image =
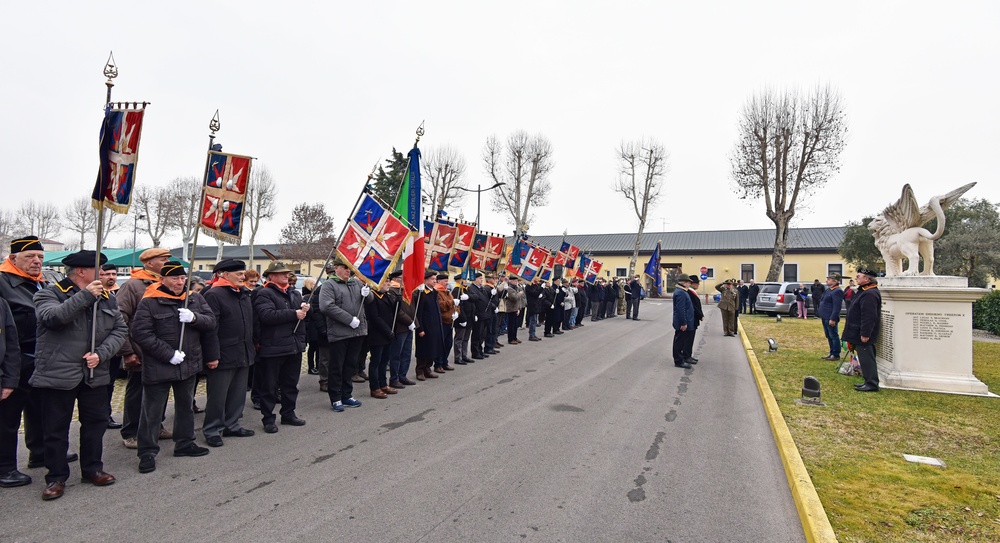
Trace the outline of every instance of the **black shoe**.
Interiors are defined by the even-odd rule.
[[[319,375],[319,370],[314,368],[310,368],[308,371],[308,374],[313,375]]]
[[[879,387],[875,386],[871,386],[866,384],[859,387],[856,387],[855,390],[861,392],[877,392],[879,391]]]
[[[495,350],[491,350],[487,351],[484,351],[484,356],[487,355],[495,355],[499,354],[499,352]]]
[[[0,487],[9,488],[29,485],[32,481],[31,477],[15,469],[8,472],[0,476]]]
[[[552,338],[555,336],[551,333],[546,333],[545,332],[544,337],[548,338]]]
[[[281,417],[281,424],[286,425],[298,426],[302,426],[306,425],[306,421],[294,415],[287,417]]]
[[[213,435],[215,436],[210,436],[206,437],[206,442],[209,446],[214,447],[220,447],[224,445],[222,437],[217,435]]]
[[[460,360],[455,362],[456,365],[467,365],[468,363],[463,360]]]
[[[692,365],[688,363],[684,362],[685,363],[677,364],[675,362],[675,367],[677,367],[687,369],[691,369],[692,367]]]
[[[152,472],[156,470],[155,456],[151,454],[147,454],[140,457],[139,466],[138,465],[139,472],[144,474]]]
[[[278,431],[278,427],[275,423],[271,422],[271,423],[264,424],[264,430],[265,432],[270,434],[277,433]]]
[[[203,413],[205,409],[198,407],[197,403],[193,403],[192,408],[193,412],[197,414],[199,413]]]
[[[633,318],[632,320],[637,321],[641,320],[638,318]]]
[[[259,401],[252,401],[252,408],[259,411],[261,410],[261,405]]]
[[[484,356],[480,354],[475,354],[470,357],[474,360],[480,360],[484,359]]]
[[[123,425],[119,422],[112,418],[109,418],[109,423],[108,421],[107,428],[110,429],[121,429]]]
[[[463,356],[462,359],[465,362],[470,363],[474,361],[471,358]]]
[[[689,357],[685,359],[685,363],[693,365],[698,363],[698,360],[691,357]]]
[[[240,427],[237,431],[227,429],[223,430],[222,435],[224,437],[250,437],[255,435],[255,432],[252,430]]]
[[[561,335],[565,333],[564,332],[560,330],[556,330],[558,331],[554,331],[553,334],[557,335]]]
[[[193,443],[179,450],[174,450],[173,456],[178,457],[198,457],[206,455],[209,453],[209,449],[197,445]]]

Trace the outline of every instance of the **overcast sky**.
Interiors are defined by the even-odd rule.
[[[635,232],[636,218],[623,198],[610,189],[616,173],[615,148],[619,141],[646,136],[662,141],[671,155],[666,198],[651,214],[647,230],[683,230],[768,228],[762,205],[741,201],[734,193],[728,157],[735,142],[737,115],[748,96],[762,89],[832,84],[844,95],[850,127],[840,173],[801,210],[795,226],[835,226],[878,211],[896,199],[903,183],[911,183],[920,202],[974,180],[980,184],[966,195],[1000,201],[996,157],[1000,147],[1000,2],[664,2],[531,1],[473,2],[405,2],[19,2],[6,4],[0,26],[0,56],[4,73],[0,93],[0,165],[5,195],[0,205],[11,208],[30,198],[64,205],[91,192],[97,167],[97,141],[105,91],[102,67],[112,49],[120,69],[112,99],[151,101],[143,131],[137,175],[138,184],[163,184],[180,175],[203,176],[209,119],[218,107],[223,124],[217,140],[229,152],[253,155],[270,168],[279,184],[277,220],[264,226],[257,242],[276,242],[295,205],[307,200],[326,203],[340,229],[373,163],[412,145],[417,124],[427,121],[422,150],[449,143],[465,154],[470,184],[489,183],[480,156],[486,138],[522,129],[549,137],[556,151],[551,198],[531,226],[532,234]],[[504,233],[511,228],[483,197],[483,228]],[[475,199],[470,195],[462,206],[467,219],[475,216]]]

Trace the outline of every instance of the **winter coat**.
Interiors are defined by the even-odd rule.
[[[22,372],[29,372],[33,364],[35,349],[37,324],[35,306],[33,300],[34,295],[46,286],[44,282],[35,282],[30,279],[10,273],[0,272],[0,295],[9,305],[17,331],[17,335],[21,357],[21,364]]]
[[[106,386],[110,381],[110,362],[125,341],[128,333],[127,328],[113,298],[106,294],[96,297],[87,290],[81,290],[67,278],[36,293],[34,299],[38,323],[35,356],[35,368],[29,382],[33,387],[63,390],[72,390],[82,382],[92,388]],[[95,302],[97,306],[97,344],[96,353],[100,359],[98,366],[94,368],[94,378],[88,382],[89,372],[82,357],[91,350],[91,339]]]
[[[409,331],[409,327],[414,321],[415,310],[414,306],[410,303],[405,302],[402,298],[402,292],[399,286],[394,286],[390,288],[390,293],[394,298],[394,302],[396,305],[396,317],[395,326],[393,331],[396,337]]]
[[[725,284],[720,284],[715,286],[716,290],[720,292],[721,295],[718,304],[718,308],[723,311],[735,311],[737,308],[737,301],[738,295],[735,289],[727,287]]]
[[[640,301],[642,296],[642,286],[638,280],[632,280],[628,285],[627,295],[630,295],[634,302]]]
[[[749,300],[756,300],[759,294],[760,290],[760,286],[755,283],[750,285],[748,289]]]
[[[366,321],[368,325],[368,332],[366,338],[366,345],[370,347],[387,345],[395,338],[392,328],[396,305],[394,297],[391,293],[382,294],[374,291],[371,300],[365,303]]]
[[[423,289],[418,289],[412,294],[416,307],[415,352],[415,357],[422,360],[429,360],[436,361],[444,355],[444,345],[443,326],[439,303],[434,289],[424,287]]]
[[[700,299],[700,296],[697,291],[693,289],[689,289],[688,292],[692,303],[694,315],[694,320],[693,329],[697,329],[700,325],[700,322],[704,319],[704,315]]]
[[[543,295],[543,287],[539,284],[531,283],[524,288],[524,292],[527,315],[535,315],[542,312],[542,301],[539,296]]]
[[[457,308],[455,304],[455,300],[451,293],[447,290],[435,290],[437,296],[443,324],[448,325],[453,325],[453,314],[457,313]]]
[[[862,343],[861,338],[868,337],[871,345],[877,341],[880,332],[881,318],[881,294],[875,283],[858,289],[854,296],[847,314],[842,340],[858,344]]]
[[[508,313],[518,313],[525,308],[527,301],[524,288],[520,285],[507,287],[505,311]]]
[[[844,293],[841,288],[837,287],[828,290],[823,294],[817,308],[816,313],[817,317],[825,321],[839,321],[841,309],[844,301]]]
[[[576,307],[575,302],[575,288],[571,287],[563,286],[561,288],[563,295],[562,307],[566,310],[571,310]]]
[[[492,295],[489,287],[485,285],[481,286],[473,283],[468,286],[467,292],[470,297],[470,301],[473,308],[473,315],[483,319],[486,315],[493,310],[489,306]]]
[[[818,284],[814,283],[809,287],[812,297],[812,303],[814,308],[818,308],[824,293],[826,289],[822,284]]]
[[[185,324],[183,345],[179,344],[181,325],[178,310],[183,307],[184,301],[167,293],[165,286],[151,288],[139,303],[132,321],[131,332],[132,340],[143,352],[142,384],[154,384],[184,380],[194,376],[202,370],[205,361],[218,360],[218,337],[214,332],[217,324],[215,316],[205,300],[200,294],[190,294],[187,308],[195,314],[195,321]],[[185,358],[178,366],[169,363],[177,349],[185,353]]]
[[[272,283],[267,283],[252,297],[256,322],[259,323],[258,341],[259,345],[258,355],[262,358],[271,358],[299,354],[305,351],[306,347],[305,333],[306,323],[300,324],[296,312],[301,309],[303,299],[300,293],[290,285],[284,292]]]
[[[17,328],[10,308],[6,301],[0,298],[0,336],[0,388],[17,388],[20,382],[21,358]]]
[[[225,286],[216,285],[203,291],[203,296],[217,320],[216,334],[219,347],[219,364],[217,369],[233,369],[252,366],[256,353],[253,340],[254,310],[250,290],[242,287],[238,290]]]
[[[115,294],[116,301],[125,323],[131,330],[131,322],[136,312],[138,306],[150,285],[158,282],[158,276],[143,268],[135,270],[131,273],[131,277],[122,284]],[[137,344],[132,340],[130,336],[118,354],[125,356],[133,354],[138,355],[141,362],[142,354]],[[134,371],[141,371],[141,366],[134,368],[125,368]]]
[[[362,337],[368,335],[368,328],[367,317],[362,305],[375,296],[370,291],[367,298],[361,295],[361,290],[364,285],[361,281],[355,278],[349,278],[345,281],[334,277],[322,285],[319,296],[320,304],[320,310],[327,320],[327,331],[328,339],[331,343],[356,337]],[[361,322],[357,328],[351,328],[350,324],[355,316]]]
[[[678,286],[675,290],[673,296],[673,318],[672,325],[675,331],[680,331],[682,326],[687,326],[689,331],[694,328],[694,307],[689,294],[685,288]]]
[[[329,345],[326,318],[322,313],[316,303],[318,300],[318,295],[313,297],[313,304],[306,318],[305,324],[307,331],[306,338],[308,343],[323,346]]]
[[[453,325],[457,329],[460,327],[467,327],[469,322],[473,321],[471,310],[472,304],[470,304],[468,298],[464,301],[460,300],[462,296],[468,296],[467,286],[458,285],[452,289],[451,294],[457,305],[457,309],[459,314],[457,319],[454,320]]]
[[[587,288],[577,288],[576,299],[576,304],[579,309],[583,311],[587,308],[589,301],[587,292]]]

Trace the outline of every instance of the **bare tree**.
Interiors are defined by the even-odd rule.
[[[788,244],[789,225],[796,212],[796,205],[815,189],[822,185],[840,169],[839,156],[844,147],[847,130],[846,113],[839,93],[829,86],[819,86],[810,93],[767,90],[751,97],[743,108],[738,123],[739,137],[730,158],[732,174],[743,199],[762,199],[766,206],[766,216],[776,225],[775,240],[767,281],[779,280]]]
[[[251,172],[244,205],[243,218],[249,228],[249,259],[248,268],[254,268],[254,249],[256,236],[259,228],[263,222],[272,220],[276,214],[276,204],[277,188],[272,175],[268,167],[262,163],[255,165]]]
[[[92,207],[90,198],[83,197],[74,200],[64,208],[62,216],[63,221],[63,225],[67,230],[79,235],[78,247],[82,249],[86,246],[86,239],[96,228],[96,216],[94,208]]]
[[[0,209],[0,255],[5,257],[17,227],[16,215],[11,211],[7,209]]]
[[[325,210],[325,206],[321,203],[313,204],[303,203],[296,206],[293,211],[291,221],[280,231],[283,242],[281,246],[281,257],[289,261],[307,265],[306,274],[312,274],[311,261],[325,259],[331,250],[336,244],[333,219]]]
[[[170,185],[177,212],[176,224],[182,240],[182,260],[189,261],[188,248],[193,239],[195,231],[199,224],[199,213],[201,204],[202,184],[200,180],[193,176],[176,177]]]
[[[134,204],[137,209],[145,218],[139,220],[140,230],[150,236],[153,247],[159,247],[164,236],[168,234],[177,228],[177,212],[176,199],[171,189],[167,187],[155,187],[147,185],[140,185],[135,189]]]
[[[43,202],[36,202],[32,200],[27,200],[19,207],[16,218],[17,228],[23,235],[35,235],[42,239],[48,239],[60,233],[60,216],[59,211],[54,204]]]
[[[662,180],[667,170],[668,154],[662,144],[652,138],[645,140],[637,140],[629,142],[622,142],[618,150],[619,175],[613,189],[622,194],[632,205],[638,220],[638,228],[634,247],[629,266],[629,277],[634,274],[642,237],[648,217],[649,210],[654,207],[660,196],[662,187]]]
[[[495,136],[488,137],[483,153],[483,161],[485,169],[494,183],[502,183],[492,195],[493,210],[509,215],[508,222],[514,226],[516,232],[522,232],[533,216],[531,212],[532,207],[545,206],[551,187],[547,178],[554,167],[552,145],[541,133],[530,137],[524,130],[513,133],[503,145]]]
[[[422,167],[423,171],[422,185],[424,194],[430,202],[436,217],[436,212],[458,204],[463,200],[466,193],[467,183],[465,178],[466,168],[465,158],[451,144],[438,148],[432,148],[423,153]]]

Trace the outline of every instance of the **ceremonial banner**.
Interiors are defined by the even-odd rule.
[[[403,287],[402,292],[404,300],[409,303],[412,297],[412,292],[423,285],[425,269],[425,246],[421,207],[421,193],[420,150],[416,145],[408,152],[408,166],[400,192],[395,205],[395,212],[409,223],[413,235],[407,238],[403,253]]]
[[[457,229],[456,225],[450,224],[446,222],[436,221],[432,226],[428,239],[427,252],[427,268],[434,271],[443,272],[447,272],[451,256],[451,252],[455,242],[455,236]]]
[[[411,244],[412,237],[410,229],[369,195],[365,194],[349,222],[346,230],[336,249],[338,254],[358,276],[375,287],[380,288],[388,277],[388,273],[402,255],[404,247]]]
[[[133,110],[113,109],[110,105],[106,108],[100,134],[100,165],[98,177],[92,195],[92,204],[95,209],[107,206],[117,213],[123,214],[128,213],[135,181],[135,175],[141,131],[144,117],[144,109]]]
[[[201,231],[209,236],[227,243],[241,244],[242,219],[250,173],[252,157],[210,151],[203,191],[203,199],[201,205],[200,223]]]
[[[526,280],[531,281],[538,275],[539,271],[547,257],[547,250],[539,247],[533,247],[524,242],[516,248],[522,252],[522,256],[519,264],[515,263],[515,259],[511,258],[506,269],[508,272],[518,276]]]
[[[496,271],[499,265],[504,245],[504,237],[483,233],[476,234],[471,254],[470,268],[488,271]]]
[[[555,256],[548,249],[544,249],[546,255],[542,265],[541,272],[541,279],[544,281],[549,281],[552,277],[553,267],[555,263]]]
[[[577,271],[577,277],[582,279],[591,284],[595,282],[602,267],[602,262],[597,261],[582,255],[580,257],[580,265]]]
[[[564,241],[561,246],[560,250],[556,257],[555,263],[570,269],[575,267],[576,260],[579,254],[580,250],[579,248]]]
[[[661,249],[661,243],[658,241],[656,248],[644,270],[644,274],[652,280],[658,294],[658,295],[662,295],[662,277],[660,261]]]
[[[475,235],[476,224],[456,223],[456,229],[455,240],[449,265],[458,268],[465,268]]]

